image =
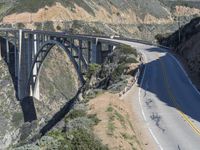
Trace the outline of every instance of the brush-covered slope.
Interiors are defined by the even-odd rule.
[[[124,23],[167,23],[173,20],[172,16],[176,11],[177,6],[184,6],[180,8],[182,10],[180,15],[184,15],[188,9],[191,15],[194,14],[199,14],[198,9],[200,6],[199,1],[181,1],[181,2],[165,0],[103,0],[99,1],[87,0],[51,0],[42,0],[44,1],[36,0],[29,1],[25,0],[18,0],[4,1],[2,0],[0,6],[0,13],[1,17],[8,16],[4,18],[4,22],[29,22],[33,21],[36,22],[40,22],[49,20],[53,21],[70,20],[74,20],[95,21],[99,21],[107,23],[113,23],[117,24]]]

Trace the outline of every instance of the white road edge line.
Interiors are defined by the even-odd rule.
[[[198,89],[196,87],[192,82],[188,75],[181,64],[180,63],[175,57],[174,55],[173,57],[173,55],[169,53],[172,58],[176,61],[178,65],[184,73],[189,82],[197,93],[200,95],[200,93]]]
[[[144,67],[144,69],[141,81],[139,88],[139,93],[138,93],[140,108],[142,113],[143,119],[144,117],[145,122],[147,122],[147,118],[146,117],[144,111],[142,107],[141,98],[141,88],[143,84],[144,79],[146,71],[146,67]],[[158,140],[153,132],[150,128],[148,123],[147,123],[147,127],[151,135],[157,144],[160,149],[160,150],[164,150]],[[143,52],[142,54],[145,58],[145,62],[147,62],[147,59],[145,54]]]

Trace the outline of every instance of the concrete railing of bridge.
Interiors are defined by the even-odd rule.
[[[8,65],[14,82],[15,84],[16,94],[19,100],[22,100],[27,97],[31,96],[35,98],[39,99],[40,94],[39,85],[39,76],[40,72],[43,62],[50,51],[56,45],[63,49],[68,55],[76,70],[80,80],[83,85],[84,79],[83,75],[87,70],[88,64],[93,63],[101,64],[104,60],[107,55],[112,52],[114,46],[119,43],[114,42],[110,42],[99,38],[87,35],[72,35],[64,33],[33,30],[24,30],[10,29],[0,28],[0,53],[2,57]]]

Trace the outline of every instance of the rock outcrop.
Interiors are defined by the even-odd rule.
[[[24,121],[23,118],[23,114],[21,109],[20,102],[16,100],[15,92],[12,80],[9,73],[8,69],[4,61],[0,60],[0,149],[4,149],[8,147],[12,144],[16,144],[19,141],[20,137],[20,128],[22,125]]]
[[[185,24],[193,18],[200,15],[200,2],[198,1],[193,2],[183,1],[180,2],[167,0],[120,0],[104,0],[100,1],[86,0],[77,0],[73,1],[67,0],[59,0],[55,1],[51,0],[37,1],[26,1],[10,0],[13,2],[2,2],[2,6],[0,9],[0,16],[2,19],[2,25],[11,26],[19,28],[26,28],[48,30],[53,30],[70,32],[72,30],[76,33],[96,34],[107,35],[117,35],[142,39],[153,41],[156,34],[161,33],[172,33],[178,29],[178,18],[180,18],[180,24]]]
[[[200,18],[198,17],[194,19],[189,23],[182,27],[180,27],[182,28],[171,35],[165,38],[161,38],[160,43],[170,47],[172,48],[174,52],[175,52],[183,58],[185,63],[189,69],[189,73],[199,89],[200,89],[200,77],[199,79],[200,71],[200,51],[199,49],[200,43],[198,39],[200,38]]]

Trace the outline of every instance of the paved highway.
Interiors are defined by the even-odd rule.
[[[170,54],[166,50],[153,46],[130,42],[118,41],[119,42],[130,45],[138,49],[143,55],[145,59],[145,68],[140,86],[139,95],[139,100],[141,108],[141,112],[148,128],[152,136],[158,145],[158,149],[169,150],[200,150],[200,95],[192,84],[187,75],[177,60]]]

